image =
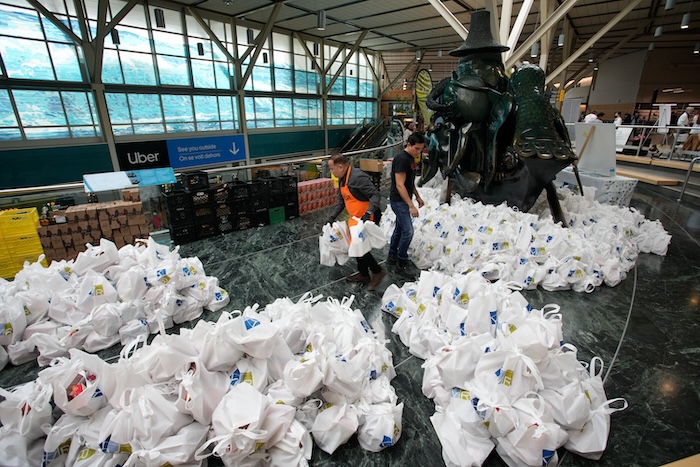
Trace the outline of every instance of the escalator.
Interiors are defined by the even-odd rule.
[[[350,135],[347,141],[340,147],[335,149],[334,153],[343,153],[354,150],[359,143],[360,143],[367,133],[369,131],[375,126],[369,123],[356,127]]]

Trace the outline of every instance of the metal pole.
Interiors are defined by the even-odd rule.
[[[700,156],[693,158],[690,163],[683,186],[681,192],[677,201],[680,203],[687,187],[688,182],[694,165],[696,162],[700,160]]]

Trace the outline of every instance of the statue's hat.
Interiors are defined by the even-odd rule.
[[[507,46],[499,44],[493,37],[491,33],[490,18],[490,12],[487,10],[480,11],[476,11],[471,14],[470,29],[466,39],[462,45],[458,48],[449,52],[451,56],[461,57],[476,53],[499,53],[511,49]]]

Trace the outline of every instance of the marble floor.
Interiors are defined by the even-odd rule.
[[[560,466],[659,466],[700,452],[700,303],[700,206],[685,202],[679,205],[671,191],[639,184],[631,204],[649,219],[659,219],[673,238],[666,257],[643,254],[626,279],[615,288],[602,287],[592,293],[529,291],[523,293],[536,308],[548,303],[559,303],[564,317],[565,341],[575,344],[583,361],[599,354],[606,363],[605,387],[609,397],[624,397],[629,403],[629,409],[613,415],[608,447],[600,462],[590,461],[564,451],[560,452]],[[368,292],[363,285],[346,283],[344,276],[353,271],[351,264],[329,268],[319,265],[317,236],[328,213],[320,212],[282,223],[195,242],[181,247],[181,256],[200,256],[208,275],[216,276],[233,299],[227,309],[240,309],[255,303],[264,305],[279,297],[298,298],[307,291],[337,297],[355,295],[354,306],[361,309],[374,329],[389,339],[388,347],[393,353],[397,376],[393,382],[400,400],[405,402],[402,437],[396,446],[377,453],[365,452],[354,439],[330,456],[315,447],[312,462],[314,466],[349,465],[443,466],[440,444],[428,418],[434,413],[434,403],[421,394],[422,361],[412,356],[390,330],[395,318],[380,310],[381,294],[392,281],[401,284],[401,278],[390,271],[378,291]],[[4,387],[34,378],[37,370],[35,362],[18,367],[9,367],[0,373],[0,386]],[[505,465],[494,452],[484,465],[489,466]],[[116,355],[119,349],[113,348],[100,352],[104,359]],[[217,314],[207,313],[202,318],[215,319]]]

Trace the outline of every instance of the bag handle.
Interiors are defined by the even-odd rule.
[[[120,353],[120,360],[126,360],[133,356],[136,351],[138,347],[139,343],[144,343],[145,348],[146,336],[140,334],[128,344],[123,347]]]
[[[604,363],[601,357],[596,356],[591,359],[589,370],[589,373],[592,378],[596,377],[600,377],[602,375],[604,367]],[[600,372],[596,372],[596,362],[600,362]]]
[[[609,414],[620,411],[625,410],[628,406],[628,402],[623,398],[614,398],[606,401],[595,411],[602,411],[607,414]],[[610,406],[613,405],[611,404],[622,401],[623,403],[622,407],[615,408]]]

